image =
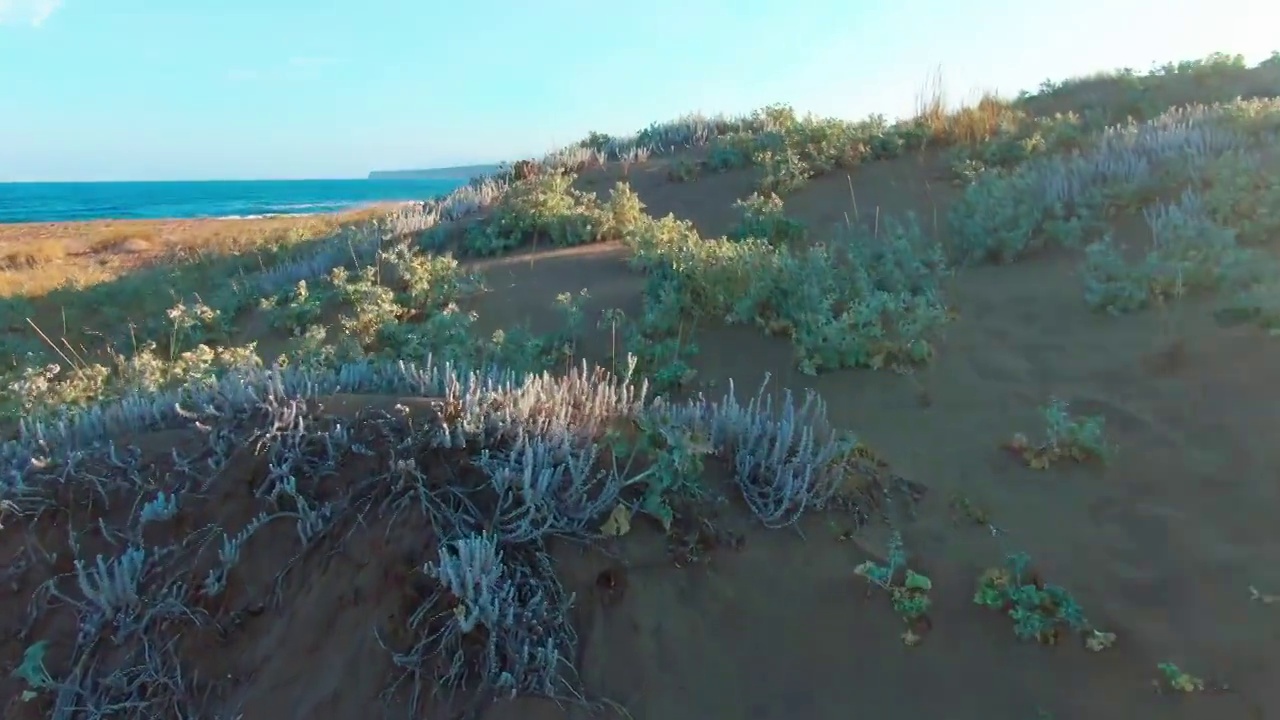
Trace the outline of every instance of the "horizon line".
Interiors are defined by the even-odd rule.
[[[104,179],[68,180],[0,180],[0,185],[17,185],[22,184],[37,185],[102,184],[136,184],[185,182],[194,183],[270,182],[311,182],[334,181],[364,181],[377,182],[391,180],[432,180],[434,179],[412,178],[395,179],[391,178],[372,178],[367,174],[358,176],[302,177],[198,178],[137,179],[120,179],[116,180]],[[375,172],[419,172],[417,169],[406,171],[370,171]]]

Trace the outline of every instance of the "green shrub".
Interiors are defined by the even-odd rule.
[[[951,319],[939,288],[947,267],[939,247],[924,240],[913,215],[903,224],[887,218],[881,238],[872,238],[846,227],[831,243],[795,250],[775,246],[762,239],[701,239],[690,224],[669,217],[641,228],[629,241],[635,253],[634,263],[651,273],[645,300],[663,308],[669,326],[674,318],[702,318],[760,325],[766,332],[791,337],[800,370],[809,374],[849,367],[901,368],[928,361],[933,356],[933,336]]]
[[[728,237],[734,240],[741,240],[751,237],[762,239],[777,247],[786,247],[803,241],[806,236],[806,229],[803,223],[785,216],[783,200],[773,193],[760,194],[755,192],[751,196],[737,201],[734,206],[742,211],[743,217],[739,224],[731,231]]]
[[[855,574],[884,589],[889,593],[895,611],[908,626],[901,636],[907,645],[919,644],[921,637],[919,631],[928,625],[927,615],[931,605],[929,594],[932,588],[932,582],[928,577],[908,567],[906,554],[900,532],[895,531],[889,540],[886,564],[867,561],[854,568]]]
[[[487,219],[469,227],[463,249],[472,254],[486,256],[500,254],[516,248],[542,244],[557,247],[568,247],[617,239],[643,216],[643,204],[626,183],[617,183],[608,201],[601,202],[594,193],[584,193],[573,188],[574,175],[566,173],[548,173],[514,184],[492,209]]]
[[[703,165],[686,159],[682,159],[672,163],[668,171],[668,179],[672,182],[682,183],[686,182],[690,182],[696,179],[703,169]]]
[[[1018,454],[1029,467],[1042,470],[1063,459],[1069,459],[1076,462],[1107,461],[1113,452],[1105,440],[1105,418],[1101,416],[1071,416],[1067,402],[1057,399],[1052,399],[1042,410],[1046,425],[1044,440],[1033,444],[1023,433],[1016,433],[1008,447]]]
[[[1030,567],[1030,558],[1024,553],[1009,555],[1004,566],[989,569],[980,576],[974,599],[975,604],[1002,612],[1013,620],[1015,635],[1024,640],[1034,640],[1046,644],[1057,644],[1067,632],[1080,635],[1089,649],[1097,651],[1109,647],[1115,641],[1115,634],[1097,631],[1087,619],[1077,601],[1062,587],[1044,582]]]
[[[1197,192],[1187,189],[1178,202],[1153,206],[1144,211],[1153,236],[1149,250],[1137,261],[1129,262],[1109,235],[1087,247],[1083,270],[1086,302],[1093,308],[1116,314],[1143,309],[1153,302],[1179,298],[1187,294],[1226,289],[1242,291],[1263,280],[1270,264],[1255,252],[1238,246],[1235,232],[1214,222]]]
[[[327,297],[326,291],[313,291],[306,280],[300,280],[293,288],[262,299],[260,307],[267,315],[271,327],[286,330],[290,336],[301,336],[309,326],[318,321],[322,314]]]
[[[1234,229],[1237,241],[1242,245],[1255,246],[1272,243],[1280,239],[1280,178],[1268,170],[1254,153],[1246,151],[1236,151],[1224,155],[1210,162],[1205,172],[1204,204],[1208,216],[1220,225]]]

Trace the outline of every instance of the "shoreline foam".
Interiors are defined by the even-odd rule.
[[[426,202],[451,193],[460,184],[443,181],[370,182],[359,180],[318,187],[250,182],[213,188],[185,183],[160,184],[140,190],[131,183],[73,184],[55,188],[32,183],[0,186],[0,225],[84,222],[104,220],[133,221],[219,219],[250,219],[342,213],[359,210],[371,206]]]

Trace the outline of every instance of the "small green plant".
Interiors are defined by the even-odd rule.
[[[461,299],[485,290],[481,276],[464,269],[452,255],[423,254],[415,252],[409,244],[403,243],[379,254],[379,260],[385,267],[380,282],[396,289],[396,301],[409,310],[412,317],[420,317],[440,310]]]
[[[1175,664],[1171,662],[1161,662],[1157,667],[1162,678],[1156,681],[1157,687],[1170,689],[1177,692],[1188,693],[1203,691],[1206,687],[1203,679],[1192,675],[1182,670]]]
[[[218,310],[197,297],[194,302],[181,302],[168,309],[166,314],[170,322],[170,331],[168,339],[168,354],[171,361],[177,358],[183,351],[199,344],[224,342],[230,334],[227,318]]]
[[[731,240],[741,240],[752,237],[764,240],[776,247],[786,247],[804,240],[807,232],[804,224],[785,215],[783,199],[772,193],[754,193],[748,197],[737,201],[733,207],[741,209],[743,217],[738,226],[733,229],[728,236]]]
[[[571,352],[572,348],[564,334],[557,336],[543,336],[530,331],[527,326],[518,325],[510,328],[496,330],[484,345],[482,355],[489,363],[521,372],[539,373],[554,369],[570,356],[565,354]]]
[[[692,382],[696,374],[690,363],[700,350],[694,339],[698,316],[702,309],[691,295],[689,278],[675,273],[667,266],[655,262],[647,279],[643,297],[642,311],[638,318],[628,318],[620,312],[610,317],[611,335],[616,343],[617,331],[621,330],[627,352],[635,358],[638,371],[649,379],[651,388],[659,394],[680,390]],[[667,223],[659,221],[650,224],[657,229]],[[641,256],[632,260],[642,263],[647,260]],[[667,242],[656,238],[655,242]]]
[[[619,331],[625,330],[626,314],[621,308],[609,308],[602,311],[596,327],[601,330],[608,329],[610,337],[610,367],[612,372],[616,374],[618,369]]]
[[[1007,556],[1005,565],[988,569],[980,576],[974,599],[975,604],[1000,611],[1013,620],[1015,635],[1024,640],[1035,640],[1044,644],[1057,644],[1066,631],[1082,636],[1088,649],[1098,651],[1108,648],[1115,642],[1115,634],[1098,631],[1089,622],[1075,599],[1062,587],[1046,583],[1030,567],[1030,559],[1024,552]]]
[[[900,533],[895,531],[889,539],[886,565],[867,560],[854,569],[855,574],[886,590],[890,595],[894,609],[908,626],[901,636],[905,644],[912,645],[918,644],[923,638],[923,631],[929,626],[928,611],[931,605],[929,593],[933,585],[928,577],[908,567],[903,541]]]
[[[636,509],[658,521],[665,531],[670,531],[676,516],[674,501],[702,498],[704,492],[701,481],[704,465],[704,457],[712,452],[712,447],[705,433],[687,424],[678,424],[655,417],[641,417],[622,429],[610,430],[603,441],[615,460],[626,457],[626,467],[621,470],[627,487],[638,487],[641,493]],[[637,462],[647,463],[647,469],[627,478],[628,470]]]
[[[336,268],[332,271],[329,278],[337,296],[347,310],[340,316],[339,323],[344,332],[358,341],[362,347],[369,348],[375,344],[384,327],[398,324],[400,320],[409,314],[409,310],[396,302],[396,292],[382,284],[376,266],[369,265],[353,273],[342,267]]]
[[[587,288],[582,288],[577,295],[566,292],[559,293],[555,299],[555,305],[563,313],[568,331],[575,336],[581,332],[584,317],[582,307],[586,300],[590,298]]]
[[[956,495],[951,498],[949,505],[953,519],[974,524],[985,525],[990,522],[989,516],[986,510],[965,496]]]
[[[318,322],[322,315],[325,295],[312,291],[305,279],[298,281],[294,288],[276,295],[263,298],[260,303],[261,309],[267,313],[272,327],[285,330],[292,337],[303,335],[308,327]]]
[[[722,172],[747,166],[751,163],[751,157],[754,150],[755,140],[752,135],[745,133],[736,133],[713,139],[709,146],[709,153],[705,165],[708,170],[715,172]]]
[[[583,306],[589,298],[588,290],[584,287],[576,295],[566,292],[559,293],[555,299],[555,305],[564,317],[565,328],[558,338],[558,351],[565,359],[571,359],[576,356],[578,343],[582,336],[584,317]]]
[[[953,521],[958,524],[971,524],[983,526],[989,530],[993,536],[1000,534],[1001,530],[992,522],[988,509],[963,495],[954,495],[949,502],[949,507]]]
[[[671,182],[680,183],[690,182],[697,179],[703,167],[698,163],[685,159],[681,159],[672,163],[668,170],[668,178]]]
[[[48,645],[47,641],[38,641],[27,648],[24,652],[22,662],[12,671],[11,676],[25,681],[29,687],[21,693],[22,701],[27,702],[37,697],[39,692],[53,687],[54,682],[44,666],[44,658]]]
[[[762,192],[783,194],[793,192],[803,187],[815,173],[813,169],[807,165],[798,152],[790,149],[783,149],[775,152],[768,150],[761,152],[756,159],[763,171],[758,187]]]
[[[1069,459],[1079,463],[1094,461],[1107,461],[1112,451],[1104,439],[1105,419],[1101,416],[1072,416],[1068,411],[1068,404],[1064,401],[1054,398],[1042,410],[1046,423],[1046,436],[1043,442],[1034,445],[1023,433],[1018,433],[1006,444],[1006,448],[1018,455],[1030,468],[1042,470],[1063,459]]]

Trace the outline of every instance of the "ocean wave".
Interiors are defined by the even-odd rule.
[[[106,219],[127,220],[193,219],[201,218],[254,219],[281,216],[301,216],[343,212],[379,204],[420,203],[453,190],[462,183],[450,182],[348,180],[344,181],[277,181],[213,182],[0,184],[0,223],[93,221]]]

